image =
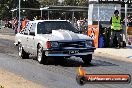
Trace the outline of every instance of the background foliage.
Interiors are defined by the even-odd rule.
[[[88,1],[86,0],[21,0],[21,7],[24,8],[38,8],[46,6],[55,5],[63,5],[68,6],[66,5],[75,6],[88,6]],[[11,9],[18,8],[18,6],[19,0],[0,0],[0,19],[10,18],[11,20],[12,14]],[[26,11],[25,15],[26,14],[28,16],[32,13],[34,15],[40,14],[40,12]],[[17,14],[18,16],[18,13]]]

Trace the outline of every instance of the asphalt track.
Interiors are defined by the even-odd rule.
[[[92,61],[91,65],[84,65],[81,59],[82,58],[71,57],[73,58],[67,58],[63,60],[56,60],[60,63],[56,63],[52,62],[51,64],[47,65],[40,64],[36,61],[34,56],[30,56],[30,58],[28,59],[20,59],[18,56],[17,47],[14,46],[13,42],[15,41],[2,39],[0,37],[0,67],[5,69],[16,74],[21,76],[28,80],[32,81],[36,83],[41,84],[47,87],[48,88],[132,88],[132,83],[128,84],[86,84],[83,86],[78,85],[76,81],[76,77],[78,68],[80,65],[86,70],[88,74],[128,74],[132,75],[132,63],[115,60],[113,59],[100,57],[94,56]]]

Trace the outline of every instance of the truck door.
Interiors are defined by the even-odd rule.
[[[23,30],[24,32],[23,31],[23,36],[21,38],[22,43],[21,41],[23,47],[26,52],[28,52],[29,45],[28,47],[27,44],[29,33],[29,27],[28,29],[29,24],[28,22],[26,26]]]
[[[32,23],[30,26],[29,34],[28,39],[28,43],[29,49],[28,49],[31,54],[34,54],[36,46],[35,45],[35,33],[36,23]]]

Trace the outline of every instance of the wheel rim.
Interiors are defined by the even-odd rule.
[[[18,55],[21,56],[22,56],[22,45],[20,44],[18,48],[18,52],[19,50]]]
[[[42,60],[42,50],[41,46],[38,50],[38,53],[37,58],[40,63]]]

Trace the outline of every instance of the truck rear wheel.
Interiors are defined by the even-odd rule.
[[[82,59],[85,64],[90,64],[92,59],[92,54],[88,54],[90,55],[82,56]]]

